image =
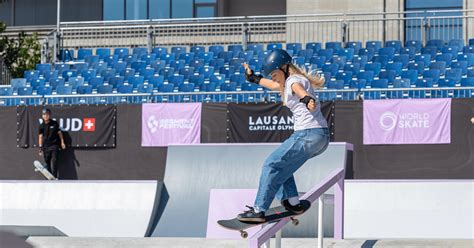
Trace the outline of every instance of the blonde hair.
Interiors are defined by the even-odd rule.
[[[289,75],[299,75],[305,77],[310,82],[311,86],[315,89],[319,89],[324,87],[325,79],[325,78],[320,76],[315,70],[311,71],[308,70],[304,67],[300,67],[289,62],[288,67],[289,65],[288,70]],[[280,94],[282,98],[283,103],[284,105],[285,99],[285,94],[284,92],[285,88],[285,84],[280,84]]]

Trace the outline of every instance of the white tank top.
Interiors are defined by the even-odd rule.
[[[285,94],[284,101],[286,105],[291,111],[293,113],[294,121],[294,131],[315,128],[325,128],[328,126],[326,120],[322,114],[320,108],[320,102],[316,101],[317,106],[315,112],[310,112],[307,108],[305,104],[300,102],[300,99],[297,95],[293,93],[291,86],[295,83],[299,83],[312,97],[316,99],[313,88],[311,84],[307,78],[303,76],[299,75],[291,75],[286,79],[285,86]]]

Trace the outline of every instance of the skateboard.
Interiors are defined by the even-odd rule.
[[[43,165],[40,161],[36,160],[34,162],[35,171],[38,172],[38,171],[49,180],[57,180]]]
[[[279,207],[274,207],[265,212],[266,217],[266,221],[262,223],[244,222],[241,221],[236,218],[232,219],[225,220],[221,220],[217,221],[219,225],[227,229],[238,231],[240,232],[242,238],[247,238],[248,234],[245,230],[259,225],[276,222],[282,219],[287,218],[291,219],[293,225],[297,226],[299,224],[299,220],[293,217],[301,214],[295,214],[287,210],[282,206],[277,206]],[[310,208],[311,204],[308,200],[301,200],[301,204],[302,204],[305,212]]]

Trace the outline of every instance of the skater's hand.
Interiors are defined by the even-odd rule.
[[[65,143],[61,143],[61,149],[64,150],[66,149],[66,147]]]
[[[314,112],[316,109],[316,104],[314,100],[310,100],[310,101],[307,106],[307,107],[310,112]]]
[[[261,75],[255,75],[254,71],[250,69],[250,68],[247,63],[243,63],[242,66],[244,66],[245,70],[245,76],[247,81],[258,84],[260,83],[260,80],[264,77]]]

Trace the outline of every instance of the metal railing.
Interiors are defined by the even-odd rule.
[[[132,104],[168,102],[233,102],[237,103],[260,102],[281,102],[280,92],[276,91],[237,91],[221,92],[183,92],[159,93],[107,94],[87,94],[53,95],[9,96],[0,96],[0,106],[31,105],[56,104]],[[398,88],[376,89],[342,89],[338,90],[328,89],[315,91],[315,94],[320,101],[376,99],[397,99],[420,98],[474,98],[474,87],[448,87],[438,88]]]

